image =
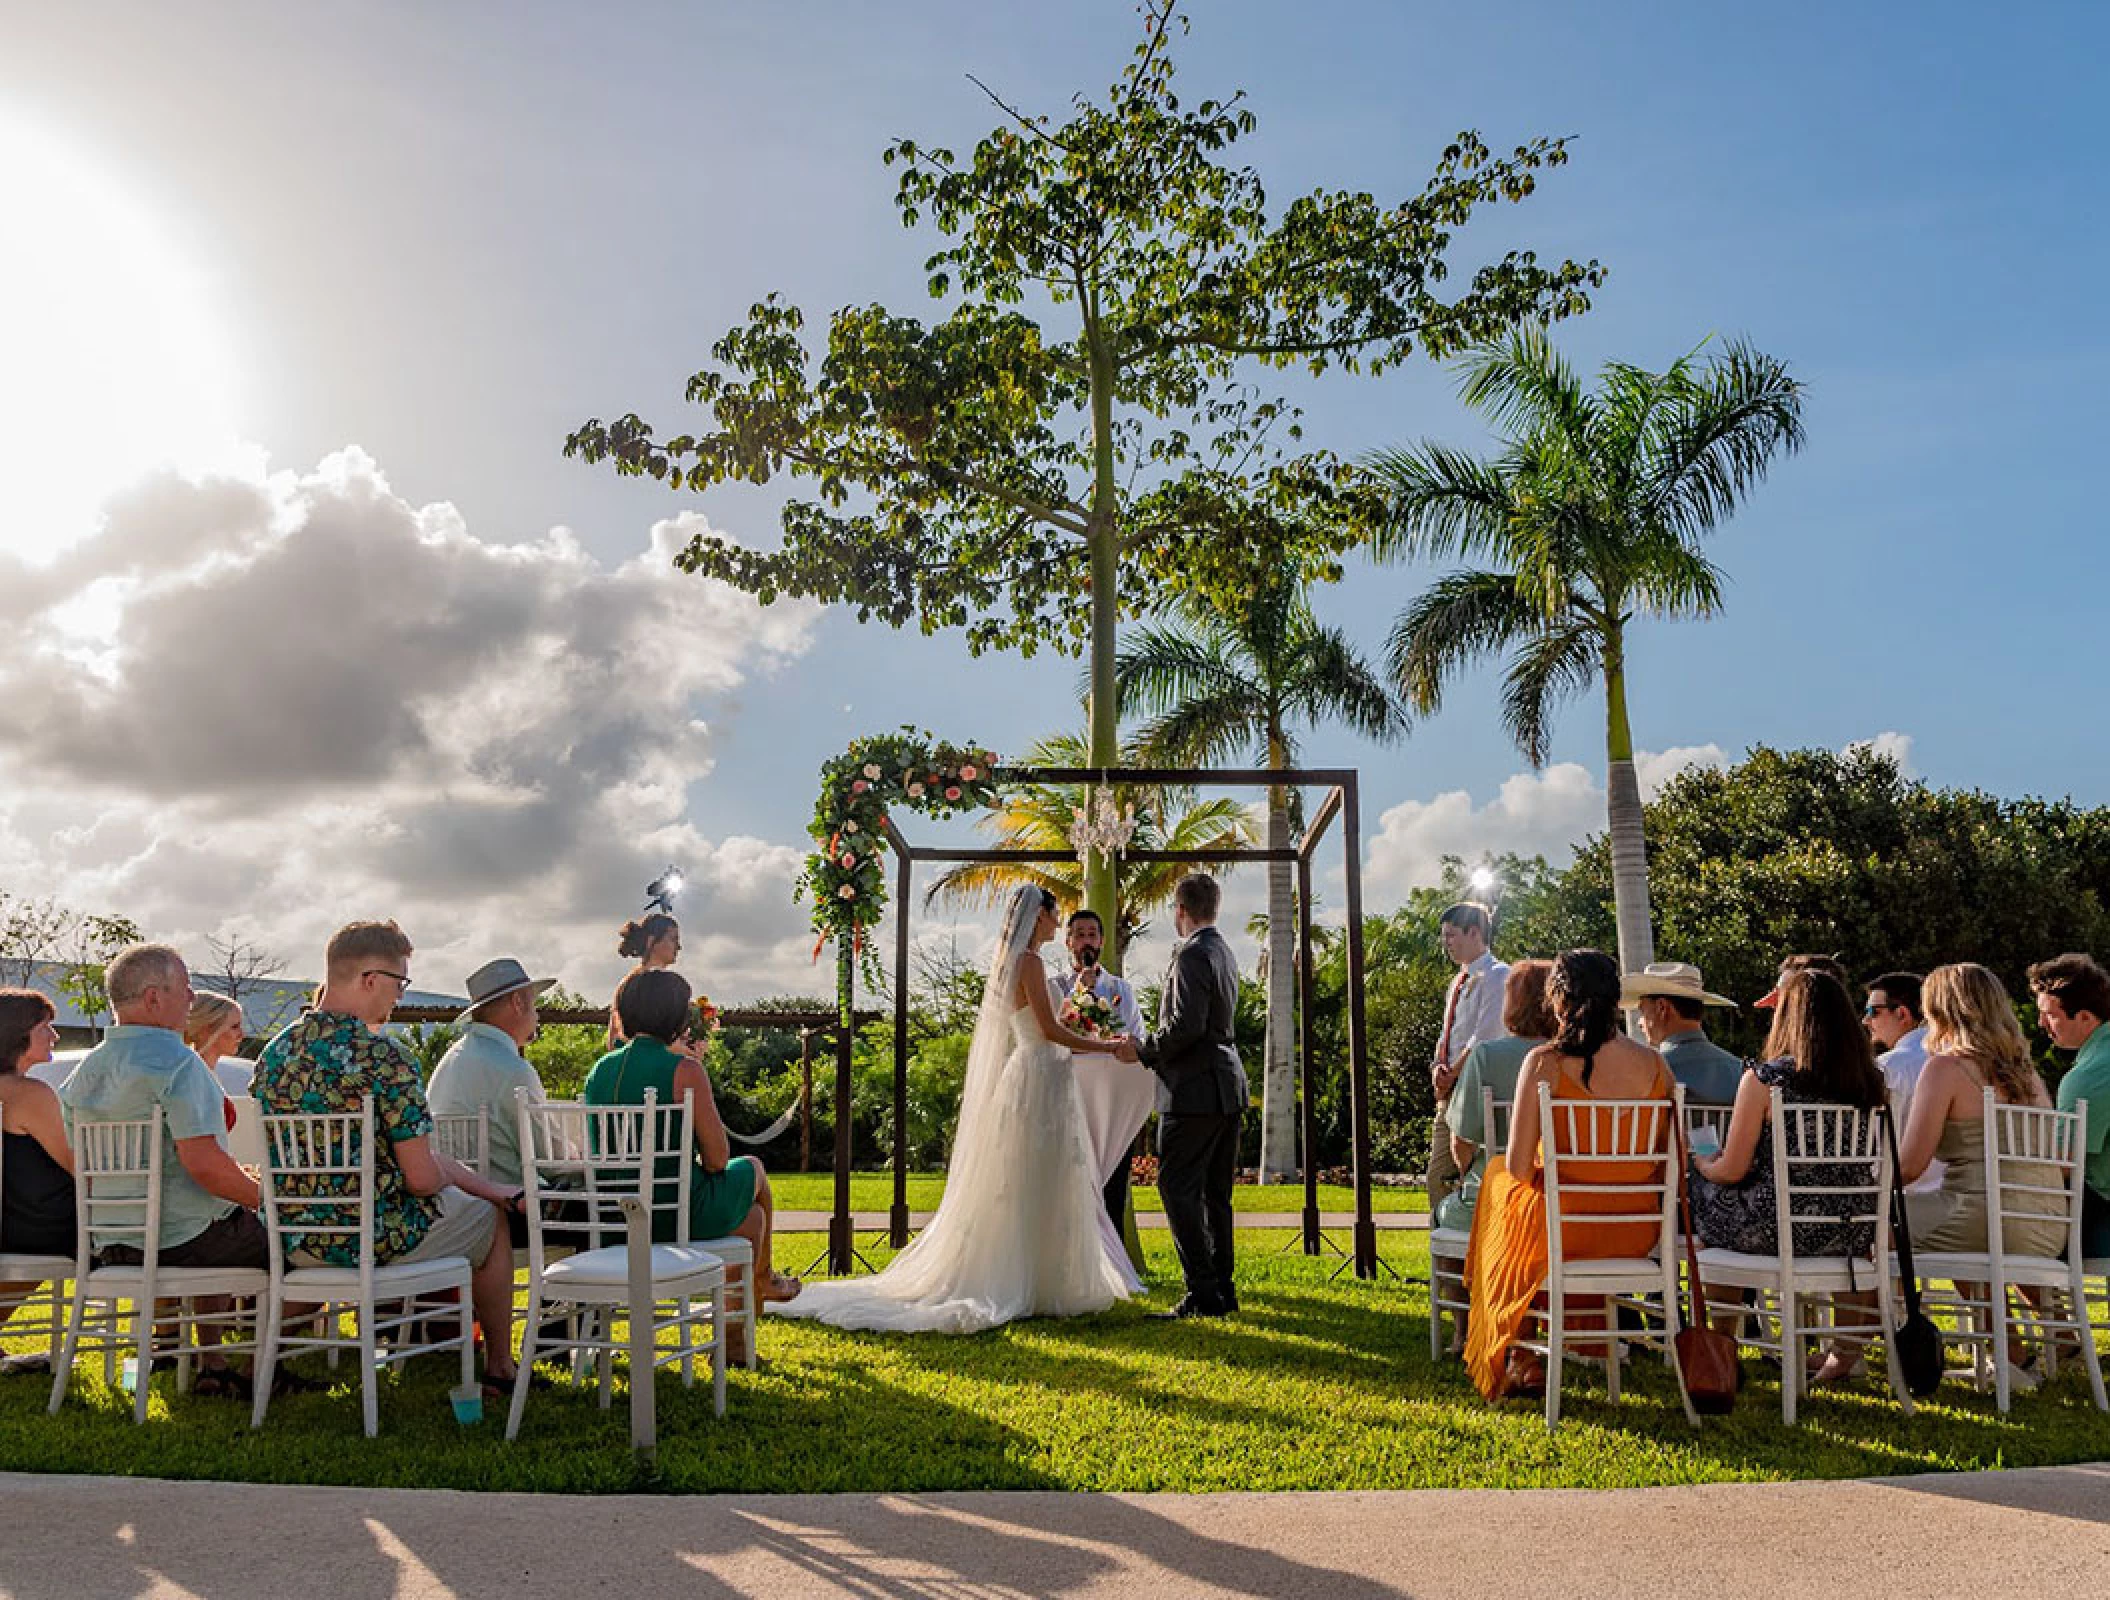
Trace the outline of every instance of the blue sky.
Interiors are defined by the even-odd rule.
[[[1523,206],[1488,215],[1461,234],[1461,263],[1517,245],[1604,261],[1612,273],[1590,315],[1557,331],[1574,361],[1662,363],[1712,335],[1746,335],[1808,383],[1808,450],[1783,462],[1712,546],[1731,579],[1727,612],[1711,624],[1643,628],[1632,663],[1635,734],[1649,751],[1904,737],[1913,769],[1938,782],[2110,803],[2110,754],[2060,702],[2100,698],[2101,515],[2091,492],[2109,319],[2092,281],[2107,248],[2094,150],[2110,21],[2097,6],[1722,7],[1219,3],[1202,6],[1180,70],[1191,95],[1245,87],[1261,128],[1241,149],[1280,201],[1319,185],[1412,193],[1452,132],[1475,126],[1499,146],[1544,133],[1575,136],[1573,161]],[[1056,7],[938,1],[907,6],[147,6],[46,7],[0,62],[0,115],[58,142],[139,197],[200,279],[228,360],[231,426],[294,473],[356,444],[410,507],[450,502],[471,537],[497,546],[533,542],[561,524],[608,570],[640,556],[652,521],[686,508],[744,540],[774,537],[775,493],[737,489],[699,503],[562,459],[570,426],[627,410],[686,427],[681,385],[753,299],[777,289],[810,313],[869,299],[922,313],[920,261],[936,237],[899,228],[878,153],[892,135],[969,144],[992,120],[966,73],[1047,109],[1112,77],[1135,35],[1130,7],[1101,0]],[[798,639],[751,640],[724,622],[722,671],[688,687],[714,764],[686,800],[698,836],[798,846],[818,764],[855,734],[908,721],[1008,749],[1076,720],[1071,663],[967,658],[956,637],[898,636],[829,614]],[[1523,765],[1495,725],[1490,671],[1393,752],[1321,732],[1310,757],[1364,765],[1370,817],[1466,791],[1442,840],[1534,843],[1588,815],[1579,790],[1554,805],[1531,779],[1493,814]],[[1341,376],[1297,388],[1313,438],[1348,453],[1414,438],[1480,439],[1446,372],[1414,364],[1376,381]],[[1321,604],[1373,648],[1426,573],[1362,570]],[[1601,768],[1601,710],[1582,700],[1565,716],[1554,760]],[[135,880],[82,854],[66,892],[120,894]]]

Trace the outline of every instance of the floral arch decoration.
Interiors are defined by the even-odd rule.
[[[809,831],[817,847],[808,857],[795,889],[810,900],[816,959],[831,940],[845,956],[864,953],[866,932],[877,922],[888,900],[882,856],[886,848],[885,827],[891,810],[906,807],[938,820],[997,803],[991,751],[936,741],[930,734],[906,726],[897,733],[861,738],[823,766],[821,789]]]

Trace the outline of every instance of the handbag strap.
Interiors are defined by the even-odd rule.
[[[1896,1132],[1888,1101],[1878,1107],[1883,1126],[1889,1163],[1892,1198],[1891,1216],[1908,1315],[1917,1316],[1920,1311],[1920,1290],[1913,1261],[1910,1231]]]
[[[1674,1104],[1671,1112],[1678,1169],[1680,1222],[1685,1241],[1688,1269],[1688,1327],[1705,1327],[1705,1297],[1701,1282],[1696,1250],[1696,1235],[1691,1212],[1688,1179],[1690,1160],[1685,1131]]]

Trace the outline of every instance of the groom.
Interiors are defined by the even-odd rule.
[[[1142,1062],[1158,1075],[1160,1194],[1185,1279],[1186,1293],[1168,1315],[1175,1317],[1220,1316],[1239,1309],[1234,1286],[1232,1189],[1249,1089],[1235,1043],[1236,966],[1230,950],[1215,926],[1221,889],[1214,879],[1197,873],[1182,880],[1175,893],[1175,925],[1183,941],[1176,946],[1163,988],[1157,1031],[1120,1047],[1121,1059]]]

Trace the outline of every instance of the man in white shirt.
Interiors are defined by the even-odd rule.
[[[1074,1054],[1073,1059],[1089,1137],[1102,1178],[1105,1209],[1115,1238],[1120,1238],[1129,1203],[1129,1153],[1155,1099],[1155,1079],[1103,1054]],[[1058,1012],[1073,991],[1083,984],[1111,1005],[1115,1014],[1112,1032],[1138,1039],[1146,1032],[1133,986],[1099,966],[1104,940],[1103,925],[1095,912],[1082,908],[1070,915],[1065,934],[1068,964],[1048,974],[1051,997]]]
[[[1445,955],[1459,967],[1447,990],[1442,1025],[1429,1072],[1437,1101],[1432,1128],[1445,1126],[1450,1095],[1465,1057],[1476,1044],[1506,1036],[1502,1021],[1503,993],[1510,968],[1495,958],[1491,950],[1492,918],[1486,906],[1462,901],[1447,908],[1438,919]],[[1446,1138],[1431,1138],[1427,1178],[1430,1210],[1458,1185],[1459,1174]]]
[[[1881,1054],[1877,1057],[1893,1102],[1893,1118],[1900,1135],[1908,1120],[1912,1097],[1926,1060],[1926,1028],[1920,1012],[1922,977],[1911,973],[1895,972],[1881,976],[1868,986],[1863,1015],[1866,1027]],[[1945,1163],[1931,1160],[1925,1172],[1906,1187],[1909,1193],[1930,1193],[1940,1190]]]
[[[488,1114],[488,1149],[484,1177],[513,1187],[523,1183],[516,1089],[525,1088],[531,1104],[546,1098],[540,1077],[523,1052],[539,1030],[538,1000],[557,980],[533,980],[519,961],[502,957],[482,966],[466,980],[470,1005],[456,1020],[465,1030],[439,1062],[427,1088],[428,1107],[435,1116]],[[526,1244],[526,1217],[516,1212],[509,1215],[515,1245]]]

